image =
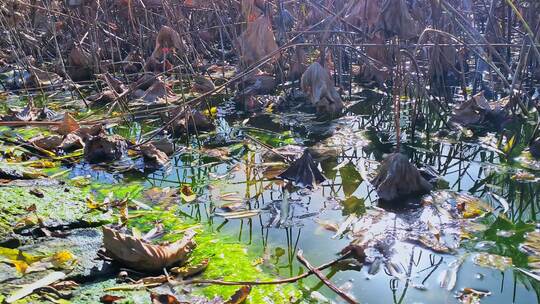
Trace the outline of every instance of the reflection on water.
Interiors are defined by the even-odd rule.
[[[168,173],[156,172],[146,177],[148,185],[167,187],[188,183],[198,194],[198,203],[185,205],[184,211],[193,217],[209,224],[215,231],[236,236],[238,240],[261,254],[265,261],[264,266],[267,270],[283,277],[297,275],[305,270],[295,259],[296,250],[302,249],[312,264],[321,264],[333,259],[351,240],[347,237],[333,237],[335,228],[352,216],[363,218],[377,205],[376,196],[372,188],[366,180],[386,153],[392,152],[394,139],[391,109],[378,105],[377,100],[383,96],[371,93],[350,109],[352,113],[334,123],[316,122],[312,116],[301,113],[290,113],[286,115],[263,114],[244,120],[232,119],[229,113],[222,113],[219,138],[240,139],[247,133],[267,144],[276,147],[294,143],[311,145],[320,151],[321,169],[328,180],[314,190],[297,189],[272,178],[267,149],[253,143],[230,154],[226,161],[188,152],[176,158],[172,169]],[[486,231],[480,232],[462,233],[462,247],[451,254],[436,253],[404,238],[393,240],[390,265],[373,259],[369,265],[358,270],[358,265],[332,268],[324,273],[337,285],[363,303],[457,303],[456,293],[465,287],[491,292],[481,303],[536,303],[540,294],[539,283],[512,267],[502,271],[481,267],[473,263],[474,253],[484,251],[510,257],[516,267],[527,267],[527,257],[519,248],[525,233],[535,228],[527,223],[535,222],[539,208],[538,204],[539,188],[537,183],[516,179],[515,175],[520,172],[510,158],[474,139],[455,136],[433,136],[442,124],[439,115],[426,115],[425,128],[430,129],[429,135],[416,131],[413,144],[405,144],[404,151],[419,167],[430,167],[440,176],[439,187],[468,192],[487,201],[500,217],[489,215],[480,221]],[[251,218],[229,219],[212,215],[227,203],[223,198],[233,192],[248,209],[262,211]],[[342,301],[316,279],[310,278],[298,284],[318,299],[327,298],[337,302]],[[422,212],[416,212],[418,219],[409,217],[407,225],[414,228],[414,224],[425,223],[420,220]],[[404,121],[403,141],[411,143],[412,139]],[[455,270],[455,283],[448,284],[448,273]],[[397,217],[404,215],[397,211]]]

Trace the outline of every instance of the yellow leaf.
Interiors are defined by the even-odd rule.
[[[183,185],[181,189],[181,197],[184,201],[188,203],[193,201],[195,200],[197,196],[196,195],[193,191],[189,185]]]
[[[30,167],[37,168],[54,168],[55,166],[56,165],[52,162],[47,160],[41,160],[34,162],[30,164]]]
[[[24,274],[25,274],[27,269],[29,265],[24,261],[18,260],[11,260],[10,262],[16,269],[19,273]]]

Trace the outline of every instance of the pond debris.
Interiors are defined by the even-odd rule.
[[[438,278],[439,284],[440,287],[450,291],[454,289],[457,282],[458,271],[468,255],[464,255],[451,262],[448,266],[448,268],[441,272]]]
[[[338,114],[343,108],[343,103],[339,94],[335,88],[333,80],[331,78],[330,72],[318,62],[314,62],[306,69],[301,78],[301,85],[302,91],[308,95],[312,105],[314,105],[319,113]]]
[[[151,143],[150,143],[140,146],[140,150],[143,156],[145,163],[145,167],[150,168],[154,168],[154,169],[163,167],[167,165],[169,161],[169,158],[166,153],[160,150]]]
[[[166,122],[172,135],[178,137],[183,135],[192,134],[197,134],[200,132],[204,132],[212,130],[216,127],[211,120],[206,116],[197,110],[181,109],[173,109],[166,114],[163,118]]]
[[[111,135],[99,134],[99,135],[90,137],[85,143],[84,152],[84,159],[90,163],[94,163],[109,162],[116,161],[121,159],[127,155],[127,143],[124,138],[118,135]]]
[[[387,156],[383,161],[379,169],[377,175],[372,181],[373,185],[375,186],[380,199],[391,202],[397,199],[413,195],[419,195],[427,193],[433,188],[431,184],[423,178],[418,169],[412,164],[411,164],[406,156],[400,153],[394,153]]]
[[[202,261],[197,264],[193,265],[188,265],[181,267],[175,267],[170,269],[171,273],[178,275],[183,278],[187,278],[201,273],[207,268],[209,263],[209,259],[203,259]]]
[[[66,273],[62,272],[55,271],[48,274],[42,278],[30,284],[23,286],[11,295],[5,299],[5,303],[13,303],[31,294],[40,288],[47,286],[63,279],[66,277]]]
[[[319,170],[317,165],[314,161],[309,151],[305,149],[301,157],[293,162],[285,171],[281,173],[278,177],[292,182],[297,186],[312,189],[317,185],[325,181],[326,179]]]
[[[468,288],[464,288],[456,296],[460,303],[467,304],[479,304],[481,299],[487,296],[488,296],[492,295],[490,291],[477,290],[478,289]]]
[[[187,230],[182,239],[170,244],[162,245],[155,245],[122,233],[116,230],[102,226],[103,236],[103,243],[106,250],[106,254],[119,263],[139,271],[154,272],[158,272],[168,267],[178,264],[183,264],[196,245],[194,239],[195,231],[191,230]]]

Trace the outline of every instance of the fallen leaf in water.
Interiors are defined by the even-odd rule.
[[[56,132],[62,135],[66,135],[73,132],[81,128],[79,124],[69,113],[65,113],[62,121],[60,125],[56,130]]]
[[[117,296],[107,294],[100,297],[100,301],[101,303],[110,304],[114,303],[121,300],[125,298],[126,297],[121,296]]]
[[[180,195],[183,200],[187,203],[193,202],[197,197],[196,193],[193,191],[189,185],[182,185],[180,192]]]
[[[458,270],[459,272],[460,267],[463,263],[464,262],[467,255],[464,255],[455,260],[450,263],[447,269],[446,269],[440,274],[438,279],[440,287],[450,291],[455,287],[457,280]]]
[[[330,221],[326,220],[315,219],[315,222],[320,225],[320,226],[326,230],[333,232],[337,232],[339,228],[339,227],[337,224]]]
[[[478,290],[471,288],[464,288],[463,290],[458,293],[457,298],[459,299],[460,303],[467,304],[479,304],[481,298],[491,295],[491,292]]]
[[[168,294],[157,294],[152,292],[150,295],[151,300],[152,304],[181,304],[186,302],[179,302],[177,298],[175,296]]]
[[[162,269],[177,263],[182,263],[196,246],[194,239],[195,233],[192,229],[185,232],[183,239],[167,245],[156,245],[147,243],[140,239],[137,239],[131,236],[123,234],[115,230],[103,226],[103,238],[104,246],[110,256],[120,263],[137,270],[144,271],[161,271]]]
[[[280,178],[288,180],[294,183],[300,187],[313,188],[317,185],[325,181],[325,178],[319,170],[312,157],[308,150],[306,149],[301,157],[292,163],[289,168],[279,175]]]
[[[224,302],[224,304],[238,304],[242,303],[246,300],[249,295],[251,291],[251,286],[247,285],[246,285],[244,286],[243,286],[232,295],[230,299]]]

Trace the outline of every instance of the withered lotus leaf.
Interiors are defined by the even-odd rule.
[[[65,113],[63,119],[61,123],[57,129],[56,132],[63,135],[66,135],[72,132],[76,131],[81,128],[79,124],[69,113]]]
[[[156,245],[148,243],[129,235],[123,234],[111,228],[103,227],[103,240],[105,249],[110,256],[118,262],[136,270],[153,272],[162,270],[167,267],[178,264],[182,264],[187,258],[196,245],[194,239],[195,231],[191,230],[186,231],[182,239],[167,245]]]
[[[346,15],[345,20],[354,25],[358,27],[367,27],[367,33],[371,32],[375,27],[379,20],[379,15],[381,10],[382,2],[381,0],[360,0],[351,2]]]
[[[278,49],[274,34],[272,31],[270,22],[268,17],[264,16],[260,16],[254,21],[248,24],[247,29],[239,36],[237,41],[239,49],[241,63],[245,66],[249,66],[266,56],[267,56]],[[277,59],[277,53],[275,57]]]
[[[159,58],[169,49],[175,49],[181,51],[185,49],[183,40],[177,31],[172,28],[168,26],[162,26],[156,38],[155,48],[151,56],[155,58]]]
[[[156,168],[165,166],[169,162],[169,157],[165,153],[154,146],[154,145],[150,143],[141,146],[140,149],[143,156],[145,162],[145,166],[150,167]]]
[[[389,201],[393,201],[403,196],[416,195],[424,194],[430,191],[432,187],[421,175],[417,168],[412,164],[411,164],[406,156],[400,153],[393,153],[386,157],[382,163],[378,171],[378,175],[371,181],[376,188],[377,193],[382,200]]]
[[[405,0],[385,0],[382,6],[380,17],[380,26],[385,31],[388,36],[393,36],[395,35],[403,39],[410,39],[419,36],[419,26],[410,13]]]
[[[318,62],[313,62],[307,69],[302,76],[301,81],[301,88],[309,97],[312,104],[317,107],[319,112],[325,111],[328,112],[338,112],[344,107],[340,96],[336,89],[335,89],[333,80],[331,79],[330,72]]]

